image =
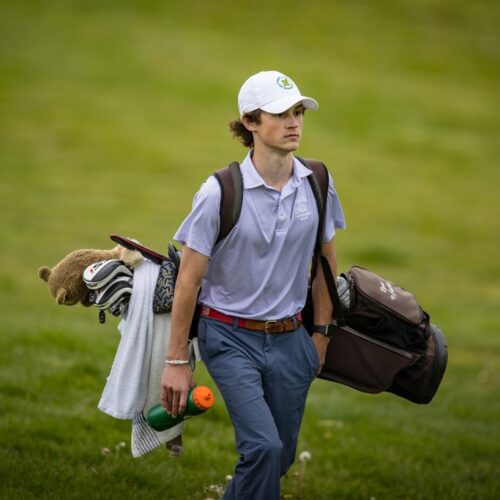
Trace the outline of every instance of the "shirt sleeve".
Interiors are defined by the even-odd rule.
[[[338,196],[335,190],[333,179],[329,173],[329,183],[327,201],[326,206],[324,226],[322,238],[322,243],[326,243],[330,241],[334,238],[337,229],[344,229],[346,226],[343,210]]]
[[[212,175],[201,187],[194,197],[192,209],[175,234],[174,239],[180,243],[208,257],[210,257],[219,232],[220,218],[219,211],[220,207],[221,193],[219,183]]]

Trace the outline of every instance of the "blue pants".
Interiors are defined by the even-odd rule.
[[[211,376],[217,385],[223,397],[234,428],[237,449],[240,454],[240,459],[236,466],[233,477],[226,490],[223,500],[278,500],[280,496],[280,477],[285,474],[294,461],[299,430],[304,410],[306,397],[319,365],[319,361],[316,349],[306,330],[302,327],[289,333],[269,334],[242,329],[214,320],[201,317],[199,325],[198,336],[202,358]]]

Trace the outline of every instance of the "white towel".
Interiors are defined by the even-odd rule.
[[[98,406],[100,410],[118,419],[132,419],[143,410],[148,392],[149,371],[154,333],[154,321],[152,309],[152,302],[159,266],[150,261],[146,260],[134,270],[133,290],[127,313],[118,326],[121,338],[107,382]]]
[[[171,428],[164,431],[159,432],[150,427],[145,418],[149,409],[160,402],[160,389],[162,373],[165,365],[164,361],[170,335],[170,314],[155,315],[153,319],[154,327],[154,332],[151,359],[149,369],[149,381],[147,395],[143,410],[136,414],[132,425],[131,446],[132,456],[139,457],[169,441],[181,434],[184,428],[184,421]]]

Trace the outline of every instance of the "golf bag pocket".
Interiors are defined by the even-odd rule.
[[[349,283],[350,295],[350,306],[346,313],[346,323],[352,328],[385,343],[410,352],[425,352],[428,333],[429,317],[423,310],[412,293],[376,274],[359,266],[353,266],[344,276]]]
[[[319,378],[343,384],[363,392],[375,394],[388,390],[392,385],[397,374],[417,362],[420,356],[385,343],[355,330],[348,326],[340,327],[332,325],[333,334],[327,350],[325,362]]]
[[[423,404],[428,404],[434,396],[443,378],[447,363],[448,354],[444,336],[441,330],[436,325],[430,324],[430,332],[426,344],[426,352],[411,366],[400,371],[395,378],[393,383],[388,391],[416,403]]]

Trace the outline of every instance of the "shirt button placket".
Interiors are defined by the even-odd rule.
[[[280,200],[278,204],[277,211],[277,227],[276,225],[277,231],[279,231],[284,230],[286,227],[287,217],[285,209],[281,200]]]

